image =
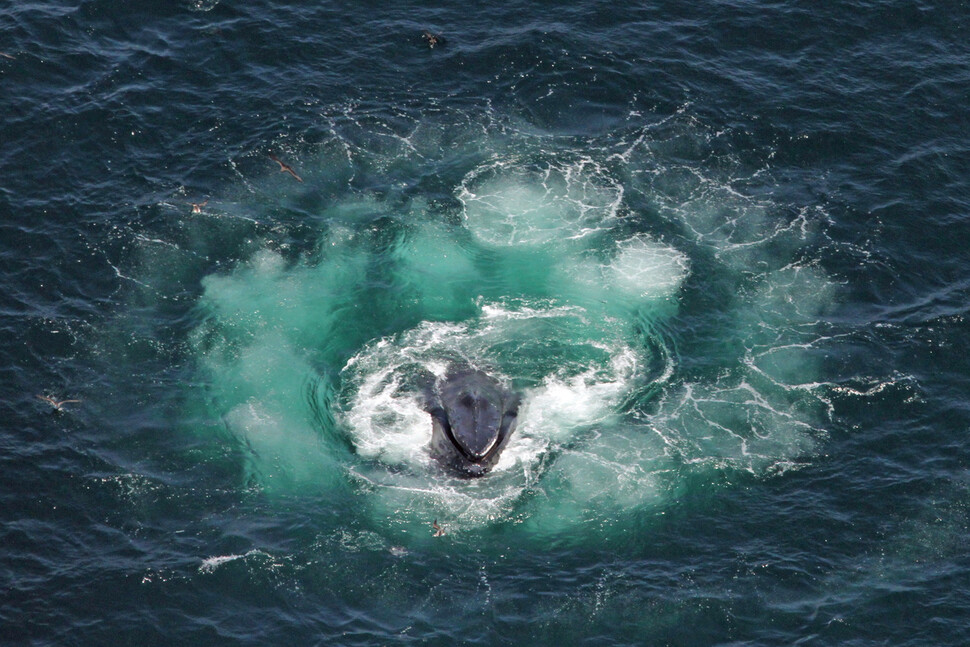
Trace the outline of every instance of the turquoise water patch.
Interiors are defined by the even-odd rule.
[[[512,520],[550,531],[664,505],[678,497],[695,474],[739,471],[762,477],[797,464],[815,451],[822,411],[813,324],[832,299],[833,287],[821,271],[799,259],[812,234],[808,219],[772,219],[773,205],[749,200],[693,167],[688,184],[658,184],[657,177],[671,175],[662,158],[650,156],[648,128],[620,156],[589,141],[586,149],[549,150],[549,139],[496,144],[472,139],[459,151],[438,150],[433,158],[404,146],[393,173],[428,174],[428,164],[451,169],[462,159],[469,167],[451,179],[452,202],[393,191],[337,195],[301,230],[303,252],[266,242],[242,261],[202,279],[190,345],[208,390],[205,408],[243,449],[250,477],[271,493],[311,488],[356,491],[373,518],[394,518],[406,527],[440,517],[463,529]],[[456,362],[485,370],[521,393],[520,424],[493,472],[480,480],[462,480],[444,472],[428,453],[431,426],[422,386]],[[346,148],[371,175],[386,164],[384,146],[362,147],[362,137]],[[625,196],[650,192],[652,208],[635,210]],[[327,173],[307,159],[301,164],[308,176]],[[709,298],[734,285],[722,303]]]

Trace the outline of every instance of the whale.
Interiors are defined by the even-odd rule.
[[[430,445],[431,456],[448,470],[460,476],[479,477],[488,473],[497,463],[517,424],[520,396],[495,377],[480,369],[454,364],[430,386],[426,395],[426,410],[431,415],[432,429]]]

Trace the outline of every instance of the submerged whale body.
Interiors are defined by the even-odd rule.
[[[494,467],[516,426],[520,398],[495,378],[481,370],[468,367],[452,366],[443,377],[438,378],[429,390],[427,401],[427,409],[432,419],[431,455],[446,467],[464,476],[482,476]]]

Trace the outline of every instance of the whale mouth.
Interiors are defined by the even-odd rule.
[[[452,367],[445,375],[436,382],[427,400],[427,409],[432,419],[431,455],[442,464],[461,475],[482,476],[495,466],[517,423],[519,398],[494,377],[478,369]]]

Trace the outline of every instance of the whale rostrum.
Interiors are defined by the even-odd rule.
[[[443,376],[437,378],[427,394],[426,407],[432,418],[432,436],[430,446],[432,456],[449,469],[466,476],[482,476],[494,467],[516,426],[520,398],[500,381],[482,370],[465,366],[452,365]]]

